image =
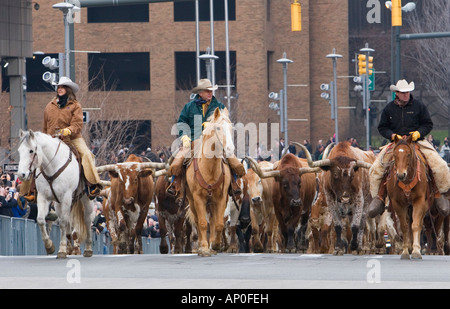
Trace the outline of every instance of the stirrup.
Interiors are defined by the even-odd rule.
[[[177,193],[173,185],[173,183],[172,181],[166,189],[166,193],[170,196],[175,197],[177,196]]]

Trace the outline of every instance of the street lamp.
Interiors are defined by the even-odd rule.
[[[333,92],[334,92],[332,96],[333,98],[332,106],[334,106],[335,126],[336,142],[337,144],[339,140],[338,127],[338,111],[337,90],[337,85],[336,81],[337,77],[336,66],[337,62],[337,58],[342,58],[343,56],[339,54],[336,54],[336,50],[337,49],[333,48],[332,53],[327,55],[326,58],[331,58],[333,61],[333,83],[334,87],[333,88]]]
[[[282,110],[284,113],[284,130],[285,128],[284,136],[285,142],[289,144],[288,133],[288,123],[287,118],[288,120],[287,111],[288,106],[287,95],[287,67],[288,63],[293,63],[294,61],[287,58],[286,57],[286,52],[283,53],[283,58],[278,59],[277,62],[282,64],[283,66],[284,85],[283,92],[284,97],[283,102],[283,106]]]
[[[63,13],[64,31],[64,64],[63,69],[64,75],[74,80],[74,77],[71,73],[70,66],[70,53],[71,49],[69,21],[68,16],[72,16],[71,15],[73,11],[79,11],[80,8],[70,3],[64,2],[60,2],[52,6],[53,8],[58,9]]]
[[[214,82],[212,76],[212,65],[215,60],[219,59],[219,57],[215,55],[211,55],[210,53],[210,49],[208,46],[206,53],[199,56],[197,57],[200,59],[205,60],[207,75],[208,81],[209,79],[214,86]]]

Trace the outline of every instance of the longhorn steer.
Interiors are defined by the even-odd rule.
[[[144,222],[146,218],[149,207],[153,197],[154,184],[152,176],[153,168],[162,168],[165,166],[159,163],[149,162],[142,163],[142,159],[134,155],[130,155],[125,162],[113,165],[107,165],[96,168],[98,172],[109,172],[111,179],[111,185],[106,204],[105,211],[108,229],[111,235],[114,247],[114,253],[124,254],[127,253],[142,253],[142,243],[141,234]]]
[[[166,235],[169,234],[170,245],[173,253],[183,253],[184,232],[186,232],[186,242],[184,252],[187,253],[192,253],[192,249],[190,239],[192,228],[189,222],[185,220],[187,199],[183,204],[183,198],[178,198],[167,194],[166,189],[169,183],[169,181],[165,175],[162,175],[157,178],[155,188],[155,199],[156,209],[159,215],[161,240],[160,247],[160,253],[165,254],[169,253],[169,246],[166,241]]]
[[[262,171],[254,160],[248,157],[253,167],[261,178],[275,177],[272,189],[272,198],[276,216],[278,220],[282,238],[282,245],[287,252],[306,251],[306,239],[305,234],[312,204],[316,194],[316,186],[315,175],[320,169],[309,168],[306,161],[291,154],[287,154],[281,158],[281,160],[275,163],[273,171]],[[294,239],[294,233],[300,224],[297,242],[297,248]]]
[[[330,152],[327,159],[313,162],[310,154],[304,146],[296,143],[305,153],[310,167],[320,167],[324,172],[322,179],[322,183],[327,205],[332,216],[336,234],[336,244],[333,254],[338,255],[342,255],[345,250],[345,243],[340,236],[346,231],[344,221],[347,216],[351,219],[351,230],[352,236],[350,249],[361,252],[363,236],[366,222],[366,209],[371,200],[369,185],[369,175],[368,170],[375,159],[375,155],[370,151],[363,151],[357,148],[351,146],[346,142],[339,142]]]

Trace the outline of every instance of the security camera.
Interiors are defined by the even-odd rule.
[[[45,82],[52,84],[55,83],[56,79],[57,79],[56,74],[57,73],[53,73],[46,71],[48,72],[43,73],[42,78]]]
[[[51,58],[50,56],[46,56],[42,61],[42,63],[43,65],[51,70],[53,70],[59,67],[59,64],[57,59],[55,58]]]

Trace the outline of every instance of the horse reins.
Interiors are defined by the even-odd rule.
[[[194,172],[199,184],[205,189],[207,190],[208,194],[208,196],[212,196],[212,190],[216,189],[221,183],[222,185],[222,190],[224,186],[224,177],[225,173],[223,160],[221,160],[221,166],[222,172],[220,175],[219,179],[213,184],[208,184],[204,179],[200,172],[199,168],[198,167],[198,159],[194,157],[193,161],[194,165]]]
[[[61,140],[60,140],[57,147],[56,151],[53,157],[49,162],[44,168],[39,168],[41,169],[40,173],[35,176],[35,179],[41,175],[46,179],[49,184],[50,187],[53,195],[55,199],[59,204],[60,202],[56,195],[54,191],[53,185],[52,185],[54,180],[61,174],[70,163],[72,160],[72,152],[69,148],[69,156],[67,160],[64,165],[59,168],[56,173],[51,176],[48,176],[44,171],[45,168],[47,168],[56,156],[59,150],[59,148],[61,144]],[[30,169],[31,171],[31,166],[36,156],[36,152],[35,150],[33,158],[30,164]],[[36,148],[37,150],[37,145]]]

